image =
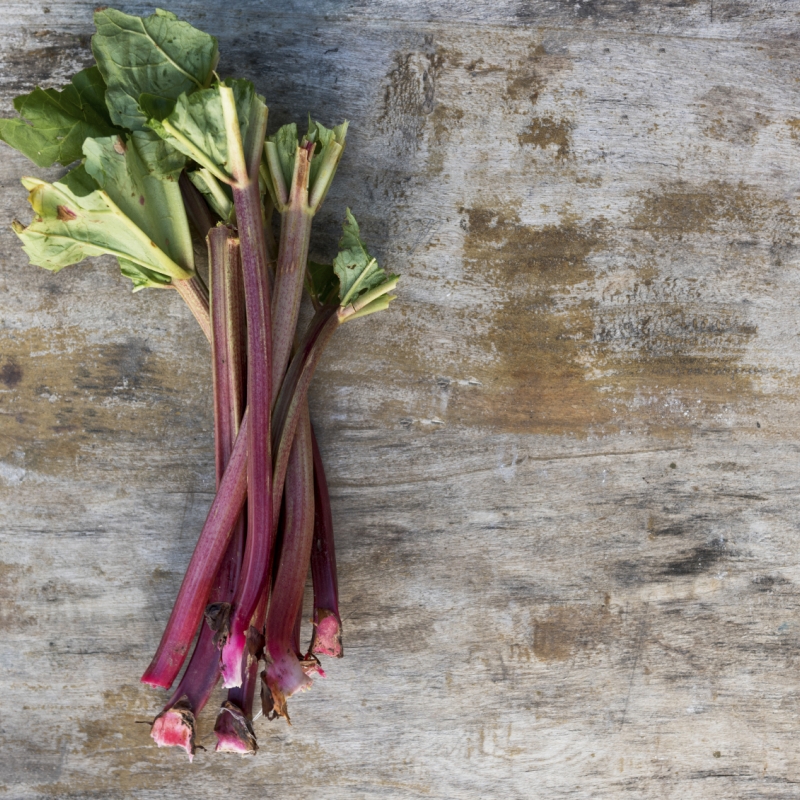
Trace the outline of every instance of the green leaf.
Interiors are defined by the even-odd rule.
[[[340,251],[334,260],[333,268],[339,280],[340,305],[344,306],[353,301],[360,295],[382,284],[388,277],[383,269],[379,267],[376,260],[367,252],[365,242],[361,239],[358,223],[348,207],[339,246]]]
[[[189,226],[178,181],[159,178],[150,171],[141,151],[142,143],[146,150],[150,144],[147,137],[135,133],[127,140],[120,136],[86,140],[84,144],[85,168],[121,212],[173,261],[190,273],[193,269],[193,251]]]
[[[306,288],[310,296],[320,304],[324,304],[330,301],[332,297],[338,295],[338,278],[334,271],[333,265],[309,261],[307,265],[306,280],[305,279]]]
[[[176,181],[178,180],[187,160],[184,154],[180,152],[162,139],[152,130],[133,132],[131,136],[138,152],[147,170],[156,177]]]
[[[13,227],[32,263],[55,272],[66,266],[80,262],[86,257],[110,254],[123,261],[168,277],[182,279],[191,277],[191,273],[175,262],[120,210],[104,190],[99,189],[82,164],[53,185],[35,178],[23,178],[22,183],[29,191],[29,201],[36,215],[27,228],[16,221]]]
[[[333,159],[337,165],[341,154],[341,150],[344,146],[349,123],[346,121],[330,130],[320,123],[309,118],[309,128],[304,141],[316,143],[310,167],[309,182],[309,193],[312,194],[322,166]],[[338,148],[333,146],[338,144]]]
[[[162,288],[171,284],[170,278],[129,261],[122,258],[117,258],[122,275],[132,281],[134,286],[133,291],[134,293],[146,288]]]
[[[106,101],[113,122],[134,131],[144,129],[147,117],[139,107],[139,98],[143,93],[174,102],[181,94],[204,88],[209,84],[218,59],[217,38],[198,30],[169,12],[159,9],[151,16],[144,18],[128,15],[110,8],[95,11],[96,34],[92,37],[92,50],[107,86]]]
[[[204,196],[208,204],[223,222],[232,222],[234,214],[234,207],[230,189],[227,185],[219,182],[208,170],[203,168],[187,173],[187,177]]]
[[[142,97],[142,105],[154,115],[148,118],[148,126],[170,145],[210,171],[219,180],[231,182],[233,177],[229,168],[229,145],[219,87],[214,87],[180,96],[169,114],[163,116],[167,107],[153,103],[150,97]],[[251,120],[257,107],[264,105],[264,98],[256,94],[253,83],[245,80],[226,80],[222,84],[232,90],[239,122],[242,142],[246,142]]]
[[[98,67],[91,67],[76,74],[68,85],[61,90],[36,88],[28,94],[15,98],[14,107],[23,119],[0,119],[0,138],[32,160],[38,167],[50,167],[56,162],[66,166],[82,157],[82,143],[88,137],[108,136],[118,131],[109,117],[104,98],[106,87]]]
[[[299,143],[296,124],[292,123],[283,126],[272,136],[267,140],[275,145],[281,172],[287,189],[291,190],[296,154]]]

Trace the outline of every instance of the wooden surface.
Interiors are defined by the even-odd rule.
[[[338,542],[346,654],[308,694],[291,702],[293,724],[256,722],[262,752],[252,761],[200,752],[191,767],[178,752],[156,750],[142,724],[158,711],[164,695],[137,682],[161,633],[214,488],[207,343],[172,292],[131,292],[106,259],[53,275],[27,264],[9,222],[30,217],[19,176],[43,173],[2,145],[0,218],[0,796],[7,798],[319,797],[332,798],[797,798],[800,794],[800,620],[800,435],[797,398],[800,382],[800,130],[800,5],[787,0],[371,2],[177,0],[169,8],[220,37],[221,73],[252,77],[270,105],[270,129],[311,112],[327,123],[352,120],[347,152],[315,233],[312,252],[330,256],[347,203],[387,267],[404,274],[393,310],[341,330],[318,374],[311,407],[328,467]],[[0,112],[10,115],[15,94],[60,83],[88,61],[93,0],[3,1],[0,19]],[[201,721],[201,742],[211,746],[215,699]],[[125,12],[150,13],[147,3],[121,2]]]

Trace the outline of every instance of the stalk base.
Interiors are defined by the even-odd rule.
[[[151,736],[159,747],[167,747],[172,746],[184,748],[191,762],[196,752],[195,735],[196,731],[194,715],[187,700],[184,696],[174,706],[164,711],[155,718],[151,728]]]
[[[342,633],[341,621],[337,613],[319,607],[315,611],[314,631],[311,646],[311,654],[340,658],[343,658]]]
[[[241,755],[254,755],[258,750],[257,740],[251,722],[237,705],[227,699],[223,704],[218,715],[214,731],[217,737],[216,752],[237,753]]]

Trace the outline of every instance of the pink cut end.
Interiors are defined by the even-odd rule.
[[[300,662],[294,653],[288,652],[267,666],[267,684],[272,697],[274,715],[283,717],[290,723],[286,700],[293,695],[310,688],[313,682],[304,671]]]
[[[191,763],[196,750],[195,739],[195,719],[187,700],[184,696],[173,707],[162,712],[154,721],[151,728],[151,736],[159,747],[180,747],[185,750]]]
[[[320,663],[316,656],[309,652],[300,662],[301,667],[306,675],[310,677],[315,675],[326,679],[326,674],[322,668]]]
[[[233,625],[228,638],[221,650],[220,661],[220,670],[225,688],[236,688],[242,685],[242,668],[243,656],[247,642],[246,636]]]
[[[251,723],[236,704],[226,700],[220,709],[215,726],[215,732],[217,739],[216,752],[236,753],[242,755],[255,755],[258,749],[256,738]]]
[[[339,658],[343,657],[342,634],[341,622],[338,614],[324,609],[315,609],[316,618],[311,648],[313,654],[322,655]]]

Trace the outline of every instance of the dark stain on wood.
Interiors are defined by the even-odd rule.
[[[523,133],[518,135],[519,145],[531,145],[544,150],[553,145],[555,145],[557,159],[565,159],[570,151],[570,132],[572,127],[568,120],[562,119],[557,121],[549,117],[534,119]]]
[[[23,373],[21,368],[14,358],[7,360],[0,370],[0,382],[10,389],[16,387],[22,379]]]

